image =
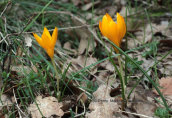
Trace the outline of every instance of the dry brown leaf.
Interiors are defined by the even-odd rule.
[[[75,93],[72,95],[63,96],[62,102],[63,106],[61,108],[64,112],[67,111],[69,111],[69,108],[72,108],[76,105],[77,101],[77,95],[75,95]]]
[[[125,16],[126,14],[126,6],[122,6],[122,7],[119,13],[120,15]],[[129,15],[130,14],[128,8],[127,11],[127,15]],[[133,9],[132,8],[132,10],[133,10]],[[128,21],[128,18],[127,19]],[[128,23],[127,24],[128,26]],[[128,27],[127,26],[127,28],[128,28]]]
[[[23,66],[23,65],[17,65],[17,66],[13,66],[11,67],[11,71],[16,72],[18,74],[18,77],[23,77],[23,76],[26,76],[26,74],[29,74],[32,71],[32,69],[34,70],[35,73],[37,73],[38,72],[37,69],[35,65],[32,65],[31,68],[27,66]],[[31,68],[33,68],[31,69]]]
[[[16,56],[24,57],[23,56],[23,52],[21,48],[19,47],[21,46],[23,49],[23,46],[22,45],[18,46],[17,49]]]
[[[18,65],[21,61],[23,59],[17,57],[23,57],[23,55],[25,55],[20,47],[24,48],[23,47],[22,45],[19,46],[18,45],[16,53],[17,59],[15,56],[15,64]],[[9,62],[8,58],[5,63],[7,63],[7,66]],[[13,58],[11,61],[12,65],[14,62]]]
[[[116,88],[118,85],[119,87],[119,84],[116,79],[116,74],[110,75],[108,71],[101,71],[98,76],[100,79],[106,83],[107,83],[108,80],[108,85],[111,85]],[[97,83],[99,84],[100,83],[101,84],[98,80]]]
[[[35,73],[38,73],[38,71],[36,67],[36,66],[39,67],[38,63],[37,62],[35,67],[35,65],[32,65],[31,67]]]
[[[105,69],[110,71],[113,72],[114,72],[114,67],[109,60],[107,60],[101,63],[100,64],[101,67],[105,68]]]
[[[159,89],[163,95],[172,95],[172,85],[171,87],[172,83],[172,78],[170,77],[164,78],[164,77],[159,80],[159,85],[164,88],[160,89]],[[159,95],[157,91],[155,90],[152,91],[154,92],[158,95]]]
[[[129,48],[133,49],[134,48],[143,44],[150,42],[152,39],[152,34],[150,33],[145,35],[143,31],[139,31],[134,33],[136,38],[137,39],[129,38],[128,44]]]
[[[9,95],[3,94],[2,93],[1,98],[0,106],[4,105],[5,107],[5,105],[8,106],[12,106],[12,101],[11,103],[10,97],[7,96]],[[0,107],[0,109],[1,111],[3,107]]]
[[[25,40],[26,46],[31,47],[32,45],[32,40],[30,36],[26,34],[25,36]]]
[[[131,97],[127,100],[132,101],[133,100],[135,96],[135,92],[139,92],[144,90],[144,87],[141,85],[137,85],[134,89],[130,96]],[[133,87],[136,83],[137,82],[129,84],[129,86],[127,86],[127,95],[133,88]],[[127,105],[130,109],[133,105],[133,103],[131,102],[127,102]]]
[[[92,13],[88,13],[84,14],[80,14],[86,16],[87,21],[88,20],[92,18]]]
[[[83,68],[85,64],[85,67],[89,66],[97,62],[97,59],[91,56],[86,58],[86,56],[78,56],[78,58],[77,59],[73,59],[75,62],[77,62],[78,64],[82,65]],[[91,69],[91,71],[94,74],[97,72],[97,67],[94,66],[89,69]],[[85,63],[85,60],[86,60],[86,63]],[[87,60],[86,59],[87,59]]]
[[[117,13],[118,7],[119,6],[107,6],[102,9],[96,9],[95,8],[94,13],[99,14],[106,14],[107,13],[112,16],[115,15],[116,11]]]
[[[170,106],[170,109],[172,109],[172,105],[171,107],[172,102],[172,95],[167,96],[169,95],[163,97],[167,100],[167,105]],[[160,102],[164,103],[163,102],[163,99],[162,101],[161,97],[159,97]],[[159,103],[158,105],[161,105],[159,106],[164,107],[164,105]]]
[[[77,88],[78,85],[78,82],[77,82],[73,80],[71,80],[65,79],[65,83],[68,84],[69,89],[75,94],[73,95],[80,95],[81,94],[81,90],[78,86]],[[83,86],[86,87],[88,86]]]
[[[90,66],[92,64],[97,62],[97,59],[91,56],[89,57],[87,57],[87,61],[86,58],[86,56],[82,55],[78,56],[78,58],[72,59],[68,59],[67,62],[68,63],[72,62],[73,65],[74,66],[69,69],[70,70],[73,72],[77,72],[79,70],[83,69],[84,65],[86,66],[84,67]],[[98,67],[94,66],[90,68],[91,72],[94,74],[97,72],[97,68]],[[86,59],[86,63],[85,62],[85,61]]]
[[[85,39],[85,38],[83,38],[80,40],[79,48],[78,49],[79,50],[79,54],[83,54],[86,50],[88,46],[88,41],[89,39]],[[90,48],[90,46],[89,46],[88,52],[92,51],[91,52],[94,51]],[[92,43],[91,42],[89,42],[90,44],[89,45],[92,45]],[[91,40],[90,40],[91,41]]]
[[[110,87],[108,87],[105,85],[101,85],[98,89],[98,90],[93,93],[93,94],[95,98],[90,104],[89,107],[90,111],[91,109],[92,111],[91,113],[87,113],[86,116],[86,117],[91,118],[117,118],[114,115],[114,113],[118,111],[119,109],[117,103],[113,101],[115,99],[112,97],[110,97],[110,91],[111,91]]]
[[[8,106],[12,106],[12,102],[10,98],[9,99],[8,95],[4,94],[1,95],[0,109],[0,115],[2,115],[3,111],[3,109],[6,109],[6,111]]]
[[[71,109],[71,100],[64,100],[66,101],[62,101],[63,106],[61,108],[64,112],[69,110],[70,107]]]
[[[71,37],[72,38],[76,38],[76,35],[75,35],[71,29],[67,29],[66,28],[65,33]],[[78,35],[77,37],[80,38]]]
[[[71,55],[77,55],[77,51],[75,49],[71,49],[71,43],[70,42],[67,42],[65,43],[63,48],[67,49],[67,50],[64,50],[64,52]],[[69,50],[69,51],[66,51]],[[72,51],[70,52],[70,51]]]
[[[172,55],[168,54],[170,55],[165,56],[167,57],[163,59],[158,65],[158,67],[157,67],[161,74],[168,76],[170,76],[172,73],[172,65],[171,67],[172,63]],[[157,57],[158,62],[161,58],[162,60],[162,56],[157,56]],[[160,54],[163,55],[164,55],[168,52],[165,51]]]
[[[59,40],[57,38],[56,45],[60,47],[61,47],[61,44]]]
[[[44,117],[50,117],[52,115],[63,116],[64,114],[64,113],[60,108],[62,107],[62,103],[58,103],[58,100],[54,97],[50,97],[52,96],[48,97],[42,98],[42,96],[38,96],[36,97],[36,101],[38,105],[38,106]],[[29,112],[31,112],[33,118],[42,118],[42,116],[37,107],[35,103],[35,101],[32,105],[31,103],[30,106],[28,108]]]
[[[21,74],[27,73],[28,75],[31,71],[31,69],[27,66],[19,65],[17,66],[12,66],[11,70],[14,71],[16,71],[18,73],[23,73]]]
[[[158,45],[163,45],[171,47],[172,45],[172,40],[170,39],[162,39],[161,41],[160,39],[160,44]]]
[[[163,67],[159,69],[161,73],[162,74],[168,75],[167,76],[172,74],[172,66],[170,65],[165,65],[162,63],[160,63],[164,66]]]
[[[72,0],[73,4],[76,6],[82,1],[79,0]]]
[[[162,22],[161,24],[157,24],[151,23],[152,25],[152,27],[154,34],[158,32],[161,32],[163,35],[165,32],[168,25],[167,23]],[[147,33],[151,33],[151,27],[149,23],[148,23],[145,29],[145,30]],[[168,31],[165,33],[171,32],[170,29],[167,29]]]
[[[82,7],[81,9],[87,11],[85,10],[90,10],[88,9],[92,8],[92,2],[91,2],[87,4]],[[97,1],[95,1],[94,4],[95,5],[99,4],[101,2],[99,0]]]
[[[160,32],[163,34],[167,36],[171,36],[172,34],[171,35],[171,31],[168,27],[168,29],[166,29],[169,25],[169,21],[161,21],[160,26],[161,24],[164,28],[165,26],[165,31],[164,29]]]
[[[82,93],[77,97],[82,100],[84,104],[85,104],[88,98],[88,97],[85,92]]]
[[[108,71],[101,71],[98,76],[100,79],[106,83],[107,82],[110,75],[109,75]],[[98,83],[102,84],[99,82],[98,82]]]
[[[156,104],[152,102],[148,101],[146,94],[143,92],[134,92],[134,97],[132,106],[138,114],[141,114],[151,117],[154,115],[155,111],[157,108]],[[140,116],[140,118],[146,118],[141,116]]]
[[[95,41],[94,41],[93,42],[91,37],[92,35],[87,28],[76,28],[78,29],[74,29],[76,32],[77,37],[80,39],[80,43],[79,45],[78,52],[79,54],[83,54],[88,48],[88,52],[93,52],[93,48],[97,46],[95,45],[97,45]],[[71,19],[74,26],[80,26],[87,25],[83,23],[77,19],[73,17]],[[73,31],[73,30],[67,30],[66,33],[72,37],[75,37]],[[82,21],[85,22],[86,24],[86,21]],[[88,44],[89,42],[89,46]],[[93,39],[94,40],[94,37]]]
[[[128,38],[128,48],[131,49],[138,47],[141,43],[139,41],[132,38]]]

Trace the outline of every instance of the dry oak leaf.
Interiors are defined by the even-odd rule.
[[[86,117],[91,118],[117,118],[114,116],[114,112],[115,114],[119,109],[118,104],[115,102],[113,101],[115,101],[114,98],[110,97],[110,91],[111,91],[110,87],[108,87],[105,85],[101,85],[96,92],[93,93],[93,94],[95,98],[91,103],[90,102],[89,108],[92,112],[91,113],[87,113],[86,116]]]
[[[107,83],[108,80],[108,86],[109,85],[111,85],[115,87],[116,88],[119,84],[116,79],[116,75],[114,74],[110,75],[108,71],[101,71],[98,76],[104,83]],[[98,81],[97,81],[98,84],[103,83]],[[108,78],[109,78],[110,79],[108,79]]]
[[[159,80],[159,85],[164,88],[159,89],[163,95],[172,95],[172,85],[171,87],[172,83],[172,78],[170,77],[164,78],[164,77]],[[152,91],[154,92],[158,95],[159,95],[157,91],[155,90]]]
[[[105,68],[105,69],[110,71],[113,72],[114,72],[114,67],[109,60],[107,60],[101,63],[100,64],[101,67]]]
[[[71,43],[70,42],[66,42],[63,47],[64,49],[68,49],[63,51],[70,55],[77,55],[77,51],[76,50],[71,48]],[[70,51],[67,51],[68,50]]]
[[[78,72],[76,71],[83,69],[85,64],[85,67],[89,66],[97,62],[97,59],[91,56],[87,57],[83,55],[80,55],[76,58],[72,59],[68,59],[66,63],[68,63],[72,62],[72,63],[74,67],[73,69],[72,67],[72,71],[74,72]],[[91,71],[94,75],[97,71],[97,66],[94,66],[90,68]],[[85,62],[86,60],[86,64]]]
[[[142,92],[136,92],[132,93],[134,94],[134,97],[131,103],[133,104],[131,105],[135,111],[139,114],[141,114],[145,115],[149,117],[152,117],[154,115],[155,111],[157,108],[156,104],[154,102],[150,102],[146,93],[147,92],[140,91]],[[140,118],[144,118],[146,117],[140,116]]]
[[[63,116],[64,114],[64,113],[60,108],[62,107],[62,103],[58,103],[58,100],[54,97],[50,97],[52,96],[48,97],[42,98],[42,96],[38,96],[36,97],[36,101],[38,105],[38,106],[44,117],[50,117],[52,115]],[[29,112],[31,112],[32,116],[32,118],[42,118],[42,116],[37,107],[35,103],[35,101],[32,105],[31,103],[30,106],[28,108]]]

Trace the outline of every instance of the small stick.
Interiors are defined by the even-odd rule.
[[[1,11],[0,19],[4,13],[9,5],[11,4],[11,1],[9,1],[3,11],[2,13]]]
[[[24,115],[26,116],[24,112],[19,108],[16,98],[15,93],[13,88],[14,99],[15,98],[16,105],[18,109],[18,111],[20,118],[22,118],[21,114],[20,113],[20,112]]]
[[[139,116],[147,118],[154,118],[152,117],[141,114],[128,112],[120,110],[117,112],[121,113],[122,112],[135,115],[138,116]]]

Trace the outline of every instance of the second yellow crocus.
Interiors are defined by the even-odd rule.
[[[104,36],[110,40],[119,47],[120,47],[121,43],[122,40],[126,32],[126,27],[124,18],[118,13],[117,14],[117,23],[114,22],[110,15],[106,13],[106,16],[105,14],[103,18],[101,23],[101,21],[99,21],[99,26],[101,33],[102,31],[103,36]],[[115,48],[113,49],[115,49],[118,54],[120,52]]]

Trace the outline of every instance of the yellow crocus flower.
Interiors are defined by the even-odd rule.
[[[58,34],[58,30],[56,26],[53,32],[52,37],[51,36],[49,32],[46,27],[44,27],[44,31],[43,32],[42,37],[40,37],[35,33],[33,33],[34,36],[36,40],[40,45],[42,47],[45,49],[50,58],[53,58],[54,52],[54,48],[57,38]]]
[[[119,47],[120,47],[121,43],[122,40],[126,32],[126,27],[124,18],[118,13],[117,14],[117,24],[114,22],[110,15],[106,13],[106,16],[105,14],[103,18],[101,23],[101,21],[99,21],[99,28],[100,30],[103,35],[104,36],[110,40]],[[115,48],[113,49],[115,49],[118,54],[120,52]]]

